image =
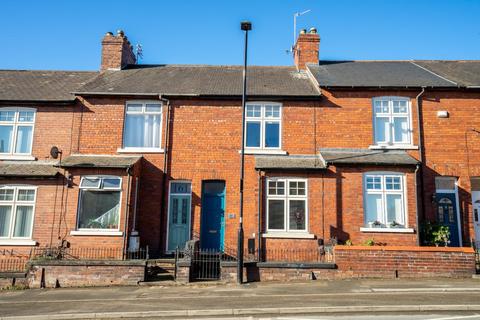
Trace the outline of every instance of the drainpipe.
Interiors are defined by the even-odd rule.
[[[126,169],[127,175],[127,187],[125,207],[125,219],[124,226],[123,239],[122,260],[126,259],[125,258],[127,247],[126,249],[127,243],[127,239],[128,225],[129,215],[130,209],[129,211],[130,203],[130,193],[131,175],[131,171],[132,167],[131,166]]]
[[[263,201],[262,202],[263,196],[263,188],[261,170],[258,170],[258,243],[257,247],[258,249],[257,256],[257,261],[261,262],[261,252],[262,244],[261,246],[262,238],[262,227],[261,223],[262,219],[262,215]]]
[[[414,185],[415,183],[415,193],[416,213],[416,218],[417,238],[417,245],[420,246],[420,234],[419,229],[420,231],[419,220],[419,216],[420,206],[418,196],[418,185],[417,187],[418,179],[418,172],[419,172],[421,168],[421,164],[420,163],[416,165],[415,174]]]
[[[420,222],[418,215],[421,214],[421,219],[422,223],[425,219],[424,204],[425,195],[424,188],[424,180],[422,167],[425,162],[424,161],[423,143],[422,136],[423,136],[422,131],[423,127],[421,115],[421,98],[425,92],[425,88],[423,86],[421,91],[416,97],[416,109],[417,113],[418,133],[418,144],[419,152],[420,168],[418,169],[420,177],[419,181],[420,183],[420,192],[421,198],[419,202],[417,198],[417,218]],[[419,228],[418,221],[417,223],[417,229]]]
[[[164,160],[163,169],[162,192],[160,208],[160,233],[162,233],[163,227],[162,229],[164,219],[163,218],[163,214],[165,209],[165,205],[168,185],[167,186],[168,172],[168,167],[169,147],[168,143],[169,139],[170,123],[170,111],[171,107],[170,100],[166,99],[160,93],[159,98],[162,102],[166,102],[167,108],[165,133],[164,148]],[[163,240],[161,234],[159,237],[159,250],[161,250],[163,244]]]

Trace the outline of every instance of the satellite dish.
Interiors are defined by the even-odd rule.
[[[51,154],[52,158],[57,159],[59,155],[59,154],[63,153],[59,150],[59,148],[55,146],[53,146],[50,151],[50,156]]]

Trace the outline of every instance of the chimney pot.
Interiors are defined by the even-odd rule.
[[[120,29],[118,30],[117,31],[117,36],[124,37],[124,31]]]
[[[106,32],[106,34],[104,35],[109,36],[113,36],[113,33],[111,32]]]
[[[312,34],[317,34],[317,29],[313,27],[311,29],[310,27],[309,33]]]
[[[306,34],[307,30],[305,29],[301,29],[300,32],[300,34]]]

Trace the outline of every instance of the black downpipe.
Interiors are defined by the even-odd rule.
[[[261,262],[262,237],[262,227],[261,220],[262,222],[263,204],[263,183],[262,179],[261,170],[258,170],[258,240],[257,251],[258,249],[257,256],[257,261]]]
[[[127,237],[128,229],[128,225],[130,209],[131,201],[130,203],[131,177],[131,173],[132,167],[128,167],[126,171],[127,173],[127,190],[126,194],[125,215],[124,229],[123,236],[123,249],[122,251],[123,259],[125,259],[127,252],[127,243],[128,235]]]
[[[424,159],[423,138],[423,121],[421,108],[422,106],[421,102],[421,98],[425,92],[425,87],[422,87],[421,91],[416,97],[416,105],[418,128],[418,144],[420,165],[418,169],[419,179],[419,186],[417,186],[420,190],[420,200],[417,196],[417,233],[420,227],[419,223],[425,221],[425,211],[424,202],[425,196],[424,185],[423,166],[425,163]],[[419,219],[418,215],[421,215],[421,219]],[[419,242],[421,238],[418,236]]]
[[[160,233],[164,229],[162,228],[164,220],[163,214],[164,214],[167,191],[168,185],[167,186],[168,176],[168,165],[169,149],[169,145],[168,140],[169,142],[170,120],[170,111],[171,105],[169,100],[164,98],[160,94],[159,99],[167,103],[166,125],[165,132],[164,151],[163,178],[162,183],[162,194],[160,208]],[[159,251],[161,250],[163,243],[162,234],[159,237]],[[166,246],[165,249],[166,251]]]

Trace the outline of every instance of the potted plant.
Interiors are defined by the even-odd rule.
[[[381,222],[377,220],[373,221],[368,222],[368,226],[371,228],[381,227]]]
[[[401,226],[402,225],[394,220],[393,221],[389,223],[389,227],[392,228],[397,228]]]

